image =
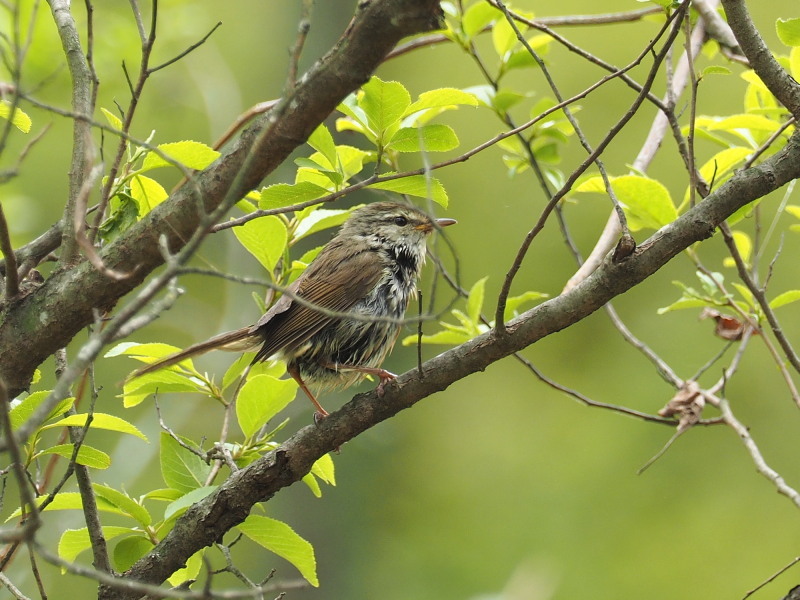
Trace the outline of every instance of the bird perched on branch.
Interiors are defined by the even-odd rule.
[[[416,295],[416,283],[425,260],[426,240],[435,229],[455,224],[453,219],[433,219],[415,207],[393,202],[378,202],[355,210],[336,235],[322,250],[302,274],[288,287],[280,298],[255,324],[218,335],[151,364],[133,373],[132,378],[174,365],[185,359],[216,349],[241,352],[257,350],[253,363],[274,357],[286,360],[288,372],[316,407],[315,420],[328,415],[308,386],[309,384],[322,389],[347,388],[370,374],[379,378],[378,393],[395,375],[380,367],[397,339],[409,300]]]

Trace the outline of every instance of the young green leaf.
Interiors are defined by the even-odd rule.
[[[310,472],[320,479],[331,485],[335,486],[335,469],[333,460],[329,454],[325,454],[314,463]]]
[[[141,175],[137,175],[132,178],[130,186],[130,195],[136,201],[138,209],[138,214],[140,218],[149,212],[168,197],[166,190],[156,181],[148,177]]]
[[[733,230],[732,233],[733,240],[739,254],[746,265],[749,264],[750,257],[752,252],[752,241],[749,235],[743,231]],[[722,264],[727,267],[734,267],[737,266],[733,257],[725,257]]]
[[[121,131],[123,127],[123,124],[120,118],[113,113],[106,109],[101,107],[101,112],[105,117],[111,127]]]
[[[290,527],[285,523],[263,516],[250,514],[245,521],[236,527],[248,538],[293,564],[310,584],[315,587],[319,586],[316,570],[316,561],[313,548],[310,543],[301,537]]]
[[[288,233],[282,220],[276,216],[266,216],[246,222],[243,226],[233,228],[235,235],[239,241],[262,265],[267,271],[272,271],[282,257],[288,240]]]
[[[788,46],[800,46],[800,18],[791,18],[789,19],[777,19],[776,24],[776,28],[777,34],[782,43]]]
[[[192,490],[176,499],[165,508],[164,519],[170,519],[172,516],[181,514],[190,506],[206,497],[216,490],[219,486],[203,486]]]
[[[308,144],[327,158],[331,166],[335,167],[337,163],[336,150],[335,143],[329,130],[324,124],[320,124],[309,137],[307,141]]]
[[[386,82],[374,76],[362,87],[363,94],[358,97],[358,104],[363,110],[367,118],[369,126],[377,136],[380,143],[384,144],[386,140],[390,138],[404,113],[411,103],[410,95],[401,83],[392,81]]]
[[[483,2],[475,2],[465,10],[461,22],[461,27],[467,42],[479,33],[493,21],[497,19],[504,18],[503,14],[496,8],[490,4]]]
[[[0,101],[0,118],[11,121],[12,124],[23,133],[29,133],[32,125],[32,121],[28,115],[18,107],[16,107],[12,116],[11,111],[11,104],[6,101]]]
[[[337,227],[346,221],[350,214],[350,210],[332,209],[321,209],[317,208],[309,212],[304,212],[298,216],[299,222],[294,234],[295,241],[322,230]]]
[[[93,483],[92,486],[97,496],[101,497],[135,520],[144,527],[149,526],[152,522],[152,518],[147,509],[125,493],[108,486]]]
[[[445,208],[448,206],[448,197],[444,187],[439,180],[434,177],[427,177],[424,175],[413,175],[407,177],[375,183],[368,186],[371,188],[387,190],[422,198],[429,198]]]
[[[480,313],[484,302],[485,284],[489,276],[480,279],[473,285],[469,292],[467,302],[467,315],[471,323],[477,325],[480,321]]]
[[[131,423],[113,415],[102,413],[93,413],[90,428],[109,430],[132,435],[138,437],[147,442],[146,436],[137,428]],[[88,414],[76,414],[67,417],[55,422],[42,427],[42,430],[69,426],[84,427],[89,416]]]
[[[182,445],[167,433],[162,432],[161,437],[160,462],[163,480],[171,487],[186,493],[199,488],[204,487],[211,468],[202,458]],[[182,440],[188,445],[192,444],[191,440]]]
[[[46,512],[61,510],[82,510],[83,507],[81,495],[76,492],[61,492],[55,496],[51,502],[42,510]],[[98,510],[119,515],[125,514],[116,507],[101,498],[97,498],[97,504]],[[18,507],[6,520],[6,522],[21,515],[23,511]],[[35,503],[37,507],[41,506],[48,497],[43,495],[36,498]]]
[[[800,300],[800,290],[791,290],[780,294],[771,301],[769,303],[770,308],[775,309],[780,307]]]
[[[177,587],[185,582],[197,579],[197,577],[203,564],[203,557],[205,550],[205,548],[192,555],[186,562],[186,566],[172,574],[167,580],[173,587]]]
[[[266,187],[261,191],[259,202],[259,209],[269,209],[280,208],[323,197],[331,192],[326,188],[307,181],[302,181],[295,184],[277,184]]]
[[[643,228],[659,229],[677,218],[677,211],[666,187],[656,180],[636,175],[627,175],[611,179],[611,185],[617,198],[626,210],[631,230],[636,231]],[[575,188],[575,192],[592,192],[605,193],[606,189],[600,176],[590,178]]]
[[[207,167],[220,156],[219,152],[202,143],[190,140],[161,144],[156,147],[174,162],[192,170],[201,170]],[[161,167],[174,166],[172,162],[167,161],[157,154],[151,152],[146,155],[142,165],[142,171]]]
[[[10,421],[13,429],[17,430],[23,423],[29,419],[36,410],[48,397],[52,393],[49,391],[39,391],[32,393],[17,403],[13,405],[10,411]],[[46,422],[51,419],[66,413],[75,401],[74,397],[69,397],[59,401],[42,422]]]
[[[114,546],[113,557],[114,565],[117,571],[121,573],[129,569],[134,563],[153,549],[154,545],[145,535],[132,535],[121,540]]]
[[[420,127],[406,127],[399,129],[389,142],[386,147],[399,152],[439,152],[448,151],[458,147],[459,141],[455,132],[450,126],[439,124],[433,124]]]
[[[87,528],[80,529],[67,529],[62,535],[59,541],[58,548],[58,556],[68,562],[73,562],[80,553],[90,548],[91,544]],[[102,529],[103,536],[107,541],[121,535],[132,534],[141,534],[140,530],[134,528],[114,526],[103,526]]]
[[[297,389],[297,384],[292,380],[281,380],[268,375],[258,375],[248,379],[242,387],[236,402],[236,412],[239,425],[245,436],[249,438],[256,434],[259,430],[263,426],[294,399]]]
[[[133,379],[126,380],[123,385],[123,404],[124,408],[130,408],[139,404],[152,394],[175,393],[208,393],[207,387],[190,372],[184,371],[182,364],[177,365],[140,376]]]
[[[77,463],[91,468],[100,469],[105,469],[109,467],[111,463],[109,455],[84,443],[79,449],[76,459]],[[74,448],[72,444],[61,444],[46,449],[36,454],[35,459],[42,455],[55,454],[69,459],[73,456]]]

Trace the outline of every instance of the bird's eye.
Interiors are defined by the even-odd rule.
[[[394,218],[394,223],[398,226],[402,227],[408,224],[408,220],[406,217],[402,216],[398,216]]]

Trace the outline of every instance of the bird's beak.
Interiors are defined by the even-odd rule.
[[[435,220],[437,226],[441,228],[449,226],[457,223],[458,222],[454,219],[448,218],[440,218]]]

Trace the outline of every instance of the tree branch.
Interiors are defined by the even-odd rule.
[[[314,65],[298,82],[292,93],[292,100],[279,113],[274,110],[260,116],[243,132],[235,144],[214,163],[177,191],[102,252],[102,262],[110,269],[131,274],[128,278],[118,281],[111,280],[85,261],[73,269],[56,273],[40,288],[17,303],[0,326],[0,377],[6,381],[12,397],[26,389],[36,367],[93,320],[93,310],[110,310],[121,297],[139,285],[150,272],[165,261],[159,249],[159,239],[163,234],[172,252],[183,246],[206,214],[214,210],[228,196],[242,197],[286,159],[335,108],[341,100],[365,82],[395,44],[405,36],[434,29],[440,26],[441,11],[436,0],[377,0],[360,4],[354,18],[334,48]],[[256,147],[263,132],[269,129],[272,133]]]
[[[739,173],[683,215],[642,243],[628,259],[615,264],[607,257],[601,267],[570,291],[540,305],[508,323],[505,334],[499,335],[493,330],[445,352],[403,375],[386,387],[383,397],[379,398],[376,391],[358,395],[317,425],[304,427],[278,448],[249,466],[231,475],[216,492],[188,509],[158,546],[122,576],[145,583],[159,584],[196,551],[215,542],[227,531],[245,519],[253,504],[269,499],[281,489],[301,479],[318,459],[366,430],[471,374],[482,371],[491,364],[585,318],[610,300],[642,282],[688,246],[711,236],[722,221],[739,208],[800,176],[800,134],[795,134],[785,148],[760,165]],[[119,600],[137,597],[124,591],[104,588],[101,598]]]
[[[753,69],[772,93],[792,114],[796,118],[800,119],[800,84],[780,65],[764,42],[749,15],[744,0],[720,0],[727,16],[728,22],[743,52]]]

